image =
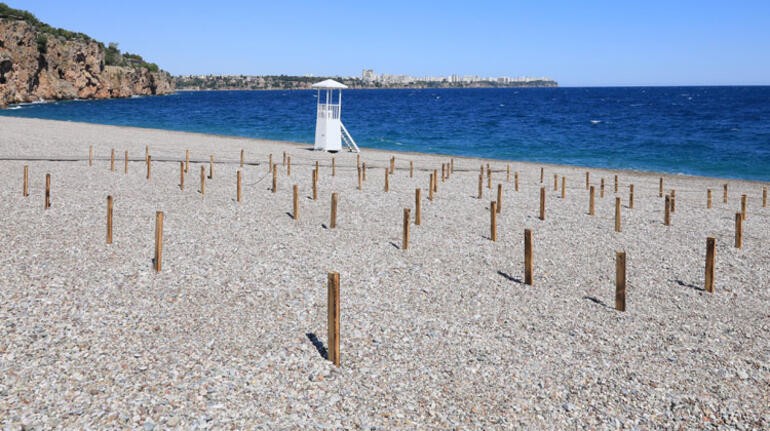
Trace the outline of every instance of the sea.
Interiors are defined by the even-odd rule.
[[[770,86],[731,86],[721,87],[506,88],[482,89],[410,89],[344,90],[342,98],[342,121],[363,152],[368,148],[607,168],[770,181]],[[17,105],[0,111],[1,115],[173,130],[288,141],[313,144],[317,93],[311,90],[268,91],[182,91],[168,96],[92,101],[66,101]]]

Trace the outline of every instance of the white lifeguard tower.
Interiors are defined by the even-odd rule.
[[[355,142],[341,121],[341,90],[348,86],[330,79],[311,85],[318,90],[317,99],[317,115],[314,150],[331,151],[341,151],[343,142],[350,151],[360,152]],[[335,100],[335,89],[336,91],[336,103]]]

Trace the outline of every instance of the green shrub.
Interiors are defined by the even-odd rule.
[[[47,53],[47,44],[48,40],[46,35],[44,34],[38,34],[36,39],[37,49],[39,53],[43,55]]]

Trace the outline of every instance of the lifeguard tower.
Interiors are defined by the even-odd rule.
[[[318,150],[335,152],[341,150],[343,142],[350,151],[360,152],[355,142],[341,121],[341,90],[348,86],[330,79],[311,85],[318,90],[317,99],[317,115],[314,150]]]

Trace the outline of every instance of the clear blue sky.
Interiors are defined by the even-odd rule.
[[[549,76],[565,86],[770,84],[770,0],[697,1],[693,0],[535,1],[364,1],[263,1],[65,0],[3,0],[11,6],[28,10],[53,26],[83,32],[103,42],[118,42],[121,50],[139,54],[174,74],[233,74],[360,75],[361,69],[372,68],[379,72],[419,75]]]

